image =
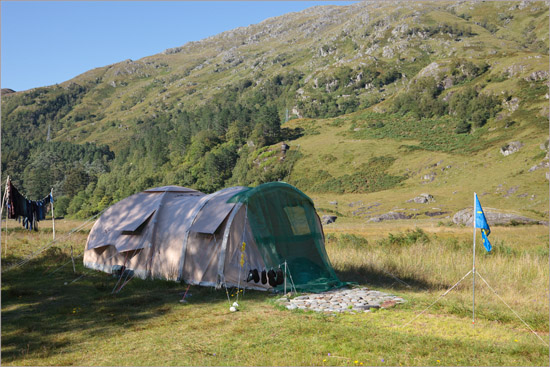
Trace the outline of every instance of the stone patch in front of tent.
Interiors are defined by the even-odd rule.
[[[406,302],[403,298],[370,289],[363,287],[358,288],[333,290],[321,293],[309,294],[302,295],[291,299],[284,297],[276,300],[290,310],[299,309],[306,311],[310,311],[336,313],[350,313],[369,312],[373,309],[388,308]]]

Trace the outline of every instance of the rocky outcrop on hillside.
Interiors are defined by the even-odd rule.
[[[484,213],[487,221],[489,225],[501,225],[524,224],[543,224],[548,225],[548,223],[546,222],[510,213],[499,212],[495,209],[485,208]],[[473,226],[473,206],[459,211],[453,216],[452,220],[455,224],[469,226]]]
[[[519,141],[513,141],[501,147],[500,152],[502,155],[507,156],[517,152],[523,147],[523,143]]]
[[[412,215],[399,212],[390,211],[390,212],[369,219],[368,222],[379,222],[387,220],[411,219],[414,216]]]
[[[337,216],[329,215],[323,215],[321,219],[322,224],[325,225],[333,223],[335,223]]]
[[[532,73],[527,77],[524,79],[527,81],[536,81],[548,79],[550,74],[547,70],[540,70]]]
[[[528,171],[528,172],[532,172],[542,168],[549,168],[550,166],[549,162],[547,161],[543,161],[531,167]]]
[[[426,193],[423,193],[418,196],[409,200],[405,201],[408,203],[412,203],[412,202],[416,203],[420,203],[423,204],[431,202],[435,202],[435,198],[430,194]]]

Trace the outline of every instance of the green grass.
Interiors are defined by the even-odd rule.
[[[310,187],[310,191],[315,192],[353,193],[361,193],[372,192],[391,189],[407,178],[404,176],[396,176],[388,174],[387,170],[394,162],[395,158],[387,156],[381,157],[373,157],[366,163],[362,164],[356,172],[351,174],[347,174],[334,178],[324,171],[320,170],[316,172],[315,183]],[[295,184],[302,186],[299,180]],[[325,157],[320,158],[325,160]]]
[[[118,294],[110,294],[118,279],[109,275],[84,269],[79,262],[74,274],[67,251],[71,244],[82,250],[86,234],[77,233],[70,241],[62,241],[57,250],[49,250],[25,266],[2,274],[2,362],[8,365],[548,365],[548,349],[479,281],[476,286],[476,327],[471,326],[471,278],[467,279],[424,314],[404,327],[471,268],[471,240],[467,229],[441,227],[407,228],[404,224],[360,226],[344,221],[340,227],[327,226],[327,251],[340,278],[403,297],[408,301],[394,308],[363,314],[333,316],[311,312],[285,310],[274,301],[278,296],[263,292],[246,291],[239,299],[240,311],[231,314],[225,291],[195,286],[190,287],[187,304],[178,302],[188,286],[174,282],[133,280]],[[494,247],[507,245],[518,251],[485,255],[482,250],[478,254],[478,270],[499,293],[544,339],[548,341],[548,276],[547,257],[535,252],[548,241],[547,233],[535,227],[495,227],[491,236],[500,235],[502,243],[496,242]],[[49,240],[51,233],[32,233],[10,230],[8,255],[2,258],[3,268]],[[59,222],[58,237],[77,222]],[[537,237],[535,245],[526,239],[525,232]],[[232,303],[237,297],[233,288],[229,294]],[[410,288],[396,281],[395,276],[409,284]],[[68,261],[68,265],[55,272],[58,265]]]
[[[411,149],[420,149],[429,151],[452,152],[465,154],[475,152],[487,147],[488,143],[482,136],[486,129],[478,130],[473,134],[457,134],[453,131],[458,121],[450,117],[431,119],[417,119],[410,116],[403,116],[388,114],[381,114],[369,112],[365,112],[352,119],[353,122],[348,133],[351,138],[362,139],[383,139],[388,138],[400,141],[416,140],[420,143],[416,145],[404,145],[404,148]]]

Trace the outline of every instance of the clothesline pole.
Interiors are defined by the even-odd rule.
[[[2,205],[0,213],[0,218],[2,217],[1,213],[3,210],[5,205],[6,209],[6,223],[5,244],[5,256],[7,256],[8,240],[8,219],[9,215],[8,204],[8,191],[10,176],[9,178],[9,174],[6,181],[6,184],[4,194],[2,201]],[[0,234],[1,232],[1,227],[0,229]]]
[[[8,217],[9,215],[8,210],[8,206],[7,199],[5,203],[6,209],[6,218],[5,223],[6,221],[5,241],[5,256],[7,256],[8,244]]]
[[[8,175],[6,182],[4,194],[2,200],[2,204],[0,210],[0,217],[1,219],[3,212],[4,206],[5,204],[7,208],[8,194],[9,181],[9,177]]]
[[[76,273],[75,264],[73,252],[73,247],[71,244],[71,257],[73,269],[73,272]]]
[[[50,202],[52,214],[52,224],[53,236],[53,240],[55,240],[55,222],[54,207],[53,192],[53,188],[51,188],[50,197]]]

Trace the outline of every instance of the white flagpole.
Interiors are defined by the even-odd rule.
[[[476,194],[474,191],[474,195],[473,220],[473,271],[472,269],[473,277],[473,320],[472,324],[475,325],[475,258],[476,236]]]
[[[52,224],[53,236],[53,240],[55,240],[55,218],[54,211],[53,194],[53,188],[51,188],[50,197],[50,202],[52,214]]]

